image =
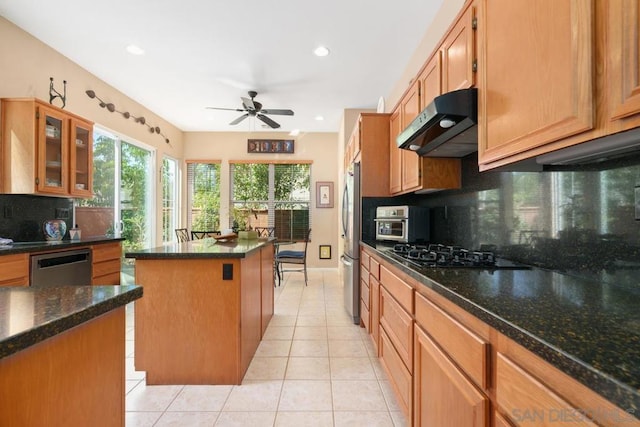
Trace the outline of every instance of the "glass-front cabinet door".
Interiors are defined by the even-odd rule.
[[[58,194],[67,194],[68,182],[68,121],[66,116],[52,109],[43,106],[39,106],[37,115],[39,124],[38,128],[37,149],[37,168],[36,187],[39,192]]]
[[[92,129],[93,127],[91,123],[82,121],[77,119],[71,119],[70,122],[70,185],[69,192],[76,197],[92,197],[92,151],[93,143]]]

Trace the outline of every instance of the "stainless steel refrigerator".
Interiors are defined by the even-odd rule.
[[[344,292],[344,303],[347,313],[352,317],[355,324],[359,324],[360,322],[359,252],[359,247],[361,224],[361,209],[362,205],[360,191],[360,163],[353,163],[348,169],[345,174],[342,204],[342,235],[344,243],[343,254],[341,258],[341,264]]]

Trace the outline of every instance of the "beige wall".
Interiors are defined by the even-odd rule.
[[[184,134],[184,160],[221,160],[221,224],[227,223],[229,212],[229,160],[236,160],[280,160],[285,161],[308,160],[312,161],[311,172],[311,198],[312,202],[311,217],[312,230],[311,241],[308,250],[308,266],[334,268],[338,267],[339,203],[341,191],[338,180],[340,162],[336,161],[339,152],[338,141],[338,133],[310,133],[292,137],[285,133],[263,132],[190,132]],[[295,139],[295,152],[291,154],[273,154],[247,153],[247,139]],[[334,208],[315,208],[315,185],[316,181],[330,181],[334,183]],[[319,245],[331,245],[332,258],[328,260],[319,260]]]
[[[67,80],[67,100],[65,110],[77,114],[94,122],[98,125],[157,149],[156,165],[160,164],[164,154],[178,159],[182,159],[183,143],[183,132],[146,108],[115,89],[48,46],[33,37],[0,16],[0,61],[3,65],[0,69],[0,97],[36,98],[49,102],[49,78],[54,77],[54,87],[62,93],[62,81]],[[113,103],[119,111],[127,111],[136,116],[144,116],[148,124],[160,127],[163,134],[169,138],[171,144],[166,144],[161,136],[150,133],[147,127],[126,119],[117,113],[110,113],[106,109],[100,108],[96,99],[90,99],[84,92],[89,89],[94,90],[103,101]],[[157,186],[156,209],[157,218],[161,218],[161,187]],[[156,242],[161,242],[161,224],[156,229]],[[59,100],[55,100],[54,105],[61,107]]]

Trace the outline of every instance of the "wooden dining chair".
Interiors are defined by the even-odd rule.
[[[175,231],[178,242],[185,242],[190,240],[189,235],[187,228],[178,228],[180,229],[175,229]]]
[[[307,249],[310,238],[311,229],[308,229],[304,242],[304,249],[300,251],[294,250],[278,250],[275,256],[275,266],[278,278],[278,287],[283,277],[284,272],[292,272],[296,271],[304,273],[305,285],[306,287],[308,283],[307,268],[306,263]],[[285,269],[282,265],[290,264],[302,266],[297,268],[291,268]]]

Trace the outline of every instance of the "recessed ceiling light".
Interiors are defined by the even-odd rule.
[[[318,46],[313,52],[316,56],[320,57],[324,57],[329,55],[330,52],[328,48],[324,46]]]
[[[143,49],[138,46],[131,44],[126,47],[127,52],[134,55],[142,55],[146,52]]]
[[[319,121],[323,121],[324,119],[324,117],[320,115],[319,115],[315,117],[315,120]]]
[[[291,136],[298,136],[300,132],[300,130],[299,129],[295,129],[293,130],[288,134]]]

